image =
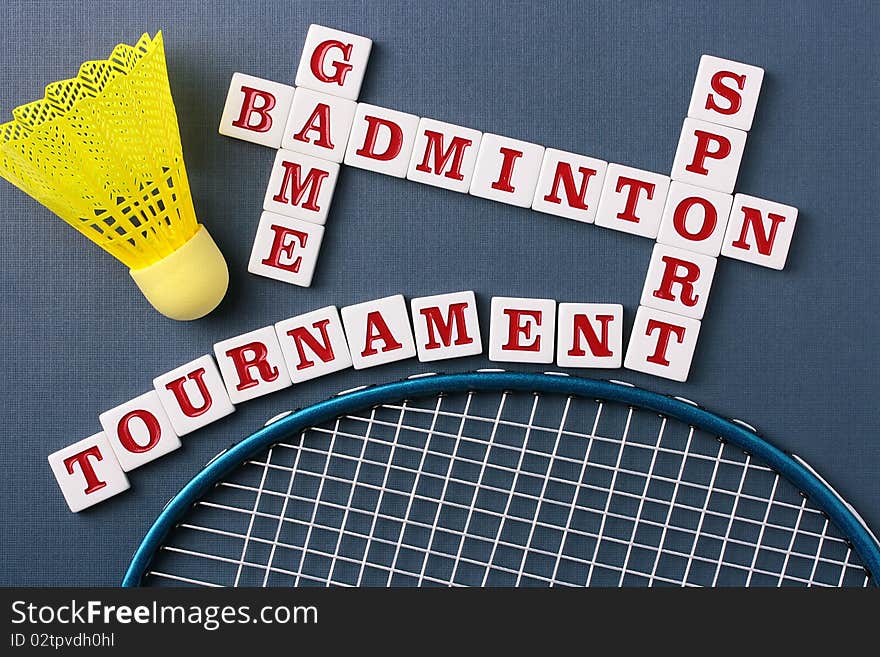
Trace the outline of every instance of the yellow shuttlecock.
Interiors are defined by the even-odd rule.
[[[162,315],[181,320],[195,319],[211,312],[221,301],[228,286],[228,271],[224,258],[204,226],[197,223],[184,164],[178,126],[166,69],[161,31],[152,39],[145,33],[134,47],[120,43],[107,60],[85,62],[75,78],[47,85],[44,99],[15,108],[13,121],[0,125],[0,174],[129,267],[131,275],[147,299]]]

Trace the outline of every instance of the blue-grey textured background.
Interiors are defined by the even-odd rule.
[[[134,548],[165,501],[220,449],[250,433],[278,411],[313,403],[340,389],[435,369],[412,360],[362,372],[347,371],[241,405],[234,415],[185,438],[183,449],[131,473],[132,490],[84,513],[70,515],[45,460],[48,454],[99,430],[97,414],[150,389],[152,377],[211,350],[213,342],[323,305],[343,305],[399,292],[411,296],[467,289],[477,291],[485,333],[490,296],[503,295],[624,303],[629,334],[653,243],[649,240],[346,167],[338,184],[314,284],[307,290],[245,273],[274,150],[218,136],[217,128],[230,77],[235,70],[291,84],[308,26],[312,21],[368,36],[375,42],[360,100],[660,172],[668,172],[702,52],[763,66],[767,73],[736,190],[797,206],[800,213],[788,266],[782,273],[722,258],[689,381],[681,385],[627,371],[586,371],[695,399],[714,410],[754,422],[779,445],[808,459],[859,509],[874,528],[880,528],[880,421],[878,417],[878,206],[878,9],[876,4],[810,2],[660,3],[101,2],[5,2],[1,31],[0,110],[40,97],[45,83],[73,75],[82,61],[105,57],[116,43],[162,28],[196,210],[226,255],[232,272],[229,296],[212,316],[194,323],[171,322],[150,309],[120,265],[11,185],[0,183],[0,219],[5,227],[0,276],[2,438],[0,464],[0,585],[116,585]],[[483,356],[436,364],[448,372],[488,366]]]

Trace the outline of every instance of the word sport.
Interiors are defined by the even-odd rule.
[[[797,216],[795,207],[733,193],[747,139],[747,131],[751,128],[764,73],[760,68],[707,55],[702,57],[688,112],[681,131],[651,259],[624,364],[627,368],[683,382],[688,376],[719,255],[773,268],[783,269]],[[663,355],[653,348],[656,343],[667,347]]]
[[[680,381],[686,381],[696,346],[696,336],[705,311],[717,260],[721,256],[776,269],[784,268],[798,213],[794,207],[733,192],[765,74],[761,68],[708,55],[701,58],[687,115],[683,123],[670,175],[661,174],[367,103],[356,102],[373,43],[364,37],[312,24],[298,68],[294,87],[238,73],[232,78],[219,130],[221,134],[280,149],[274,163],[249,266],[249,272],[301,286],[310,285],[341,164],[379,173],[656,240],[638,313],[639,318],[623,363],[626,368]],[[658,326],[666,327],[660,335],[676,344],[665,359],[655,358],[650,346]],[[544,345],[518,362],[551,362],[554,355]]]
[[[99,415],[102,431],[49,455],[48,461],[71,511],[78,512],[129,488],[126,474],[182,446],[181,437],[233,413],[237,404],[348,368],[363,369],[415,357],[423,363],[479,355],[483,350],[476,295],[469,290],[410,299],[409,305],[401,294],[342,307],[326,306],[213,344],[213,357],[207,354],[153,378],[153,389]],[[561,303],[551,299],[496,297],[491,300],[489,359],[496,362],[552,363],[571,368],[619,368],[623,354],[623,307],[619,304]],[[679,349],[660,333],[653,348],[659,359],[670,357]]]

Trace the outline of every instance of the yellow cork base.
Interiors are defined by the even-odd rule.
[[[167,317],[177,320],[193,320],[204,316],[213,310],[225,296],[229,279],[228,270],[224,257],[205,227],[200,225],[196,234],[182,246],[164,258],[144,268],[130,270],[130,274],[144,295],[154,308]]]

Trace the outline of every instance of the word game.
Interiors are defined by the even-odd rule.
[[[760,68],[707,55],[702,56],[670,176],[643,170],[357,101],[372,43],[368,38],[312,24],[296,74],[295,87],[237,73],[233,75],[219,129],[221,134],[279,149],[271,173],[248,271],[297,285],[309,286],[314,272],[340,163],[611,229],[656,239],[624,364],[626,368],[684,382],[687,378],[719,255],[775,269],[784,268],[798,213],[797,208],[733,192],[765,72]],[[678,345],[663,363],[649,359],[660,343]]]

